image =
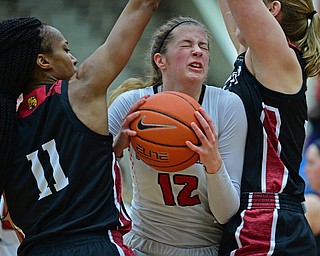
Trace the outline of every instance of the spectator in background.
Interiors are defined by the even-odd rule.
[[[318,255],[320,255],[320,139],[317,139],[308,146],[306,150],[306,162],[304,171],[306,175],[306,180],[309,184],[311,188],[315,193],[309,193],[305,194],[307,211],[306,215],[307,219],[316,238],[318,249]]]
[[[310,144],[312,144],[315,140],[320,139],[320,79],[315,79],[317,80],[313,80],[309,81],[311,82],[310,86],[312,86],[312,91],[311,89],[310,95],[311,99],[309,101],[308,108],[309,106],[308,113],[308,132],[305,143],[302,161],[300,167],[300,173],[301,175],[304,179],[306,183],[305,189],[305,193],[317,193],[312,188],[309,183],[308,178],[307,180],[305,171],[306,159],[306,150]]]

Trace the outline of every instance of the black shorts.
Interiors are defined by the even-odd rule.
[[[134,255],[132,251],[122,243],[122,237],[119,242],[115,242],[112,237],[110,241],[109,235],[107,230],[105,233],[96,233],[82,234],[53,237],[49,239],[44,240],[37,244],[32,246],[27,250],[17,254],[20,256],[101,256],[117,256],[124,255],[129,256]]]
[[[226,224],[220,245],[218,256],[230,256],[232,252],[239,256],[256,255],[291,256],[316,256],[316,246],[314,236],[306,219],[304,213],[301,203],[294,199],[290,196],[281,194],[272,196],[266,193],[254,193],[261,197],[260,201],[253,206],[248,204],[248,194],[243,193],[241,199],[241,206],[239,212],[231,218],[228,224]],[[276,204],[272,197],[277,197]]]

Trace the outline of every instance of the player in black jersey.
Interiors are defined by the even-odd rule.
[[[299,168],[302,157],[302,151],[305,138],[305,130],[307,118],[306,87],[307,78],[313,76],[319,76],[320,68],[320,19],[314,8],[312,0],[219,0],[220,5],[228,31],[239,55],[235,63],[233,72],[225,84],[225,88],[237,93],[241,98],[245,106],[248,122],[248,131],[241,187],[241,199],[240,208],[238,212],[225,227],[221,242],[219,255],[289,255],[294,256],[298,255],[311,256],[316,255],[316,247],[314,238],[305,216],[303,207],[305,183],[299,173]]]
[[[0,24],[0,189],[5,195],[12,220],[24,233],[25,237],[18,250],[18,255],[60,255],[93,256],[133,255],[132,250],[123,245],[122,235],[130,229],[131,223],[122,208],[120,171],[115,159],[123,150],[121,144],[126,137],[119,136],[113,140],[112,135],[108,134],[108,125],[106,100],[106,90],[126,64],[152,15],[159,5],[160,0],[129,0],[105,42],[86,60],[76,69],[77,60],[70,52],[68,43],[60,31],[51,26],[44,24],[34,17],[21,17],[4,20]],[[16,100],[22,92],[24,100],[20,105],[16,116]]]

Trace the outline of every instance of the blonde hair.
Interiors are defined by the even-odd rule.
[[[281,17],[280,24],[283,30],[289,41],[298,47],[302,51],[303,57],[306,61],[306,65],[305,70],[307,77],[311,77],[315,76],[319,77],[320,67],[320,17],[316,12],[312,0],[278,0],[281,4],[282,15]],[[270,0],[264,0],[265,3],[269,3],[273,1]]]
[[[110,106],[115,99],[124,92],[136,89],[144,88],[150,86],[151,84],[145,82],[141,79],[135,78],[130,78],[126,80],[122,83],[122,84],[111,92],[109,98],[107,102],[107,106],[110,107]]]
[[[171,32],[178,26],[186,26],[190,25],[200,27],[206,32],[208,40],[210,46],[210,35],[204,24],[190,17],[180,17],[175,17],[169,20],[158,29],[154,34],[152,39],[151,44],[149,55],[149,66],[150,70],[145,79],[134,78],[130,78],[125,81],[117,88],[110,93],[108,101],[108,108],[116,98],[121,94],[127,91],[135,89],[144,88],[153,85],[158,84],[162,84],[162,76],[161,72],[156,64],[153,59],[153,56],[157,53],[166,54],[167,50],[168,43],[172,40],[173,37]]]

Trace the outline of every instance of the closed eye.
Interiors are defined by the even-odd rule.
[[[192,47],[192,42],[190,41],[183,41],[180,45],[180,47]]]
[[[206,43],[203,43],[199,44],[199,47],[204,50],[208,51],[209,49],[209,45]]]

